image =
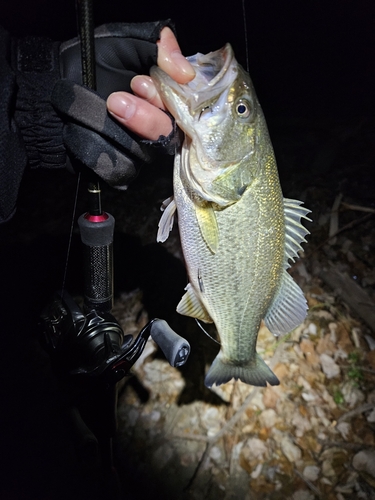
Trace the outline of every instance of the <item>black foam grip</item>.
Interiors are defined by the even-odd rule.
[[[151,336],[161,349],[171,366],[175,367],[182,366],[186,361],[190,353],[190,346],[188,342],[171,329],[167,322],[156,318],[151,327]]]

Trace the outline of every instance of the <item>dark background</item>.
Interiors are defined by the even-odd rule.
[[[371,114],[375,111],[375,69],[375,3],[370,0],[338,0],[318,1],[272,0],[258,1],[244,0],[248,36],[249,68],[266,115],[291,114],[301,116],[339,116],[344,117]],[[111,21],[134,22],[171,18],[175,20],[182,51],[186,55],[218,49],[228,41],[232,44],[239,61],[246,67],[244,24],[242,0],[234,0],[218,3],[207,0],[181,2],[166,0],[159,2],[110,0],[106,1],[94,0],[94,16],[96,25]],[[66,40],[76,35],[74,0],[32,0],[14,0],[10,2],[3,1],[0,18],[1,24],[16,36],[35,35],[48,36],[56,40]]]
[[[246,56],[243,4],[241,0],[228,1],[226,5],[208,0],[145,2],[140,1],[96,0],[94,4],[95,25],[110,22],[140,22],[171,18],[175,21],[179,43],[185,55],[215,50],[230,42],[240,63],[246,68],[247,63],[268,123],[275,149],[285,195],[306,201],[318,220],[320,202],[325,210],[332,205],[335,195],[342,190],[356,201],[374,207],[373,169],[375,157],[374,132],[375,90],[375,2],[362,0],[320,1],[245,1],[248,48],[248,62]],[[0,293],[1,314],[2,388],[6,388],[1,400],[1,429],[7,439],[0,461],[0,469],[7,481],[0,478],[0,494],[5,500],[84,499],[71,476],[75,475],[74,450],[69,449],[69,434],[63,421],[55,417],[55,380],[51,377],[48,358],[41,353],[31,327],[47,297],[59,286],[65,262],[71,206],[66,217],[58,201],[67,196],[73,199],[75,186],[66,173],[34,172],[25,176],[17,216],[1,233],[1,290],[6,296],[4,302]],[[74,0],[2,0],[0,10],[0,23],[14,36],[40,35],[63,41],[77,35]],[[158,289],[160,298],[165,287],[162,282],[161,259],[165,257],[162,250],[141,249],[138,242],[132,247],[134,255],[129,256],[133,282],[125,286]],[[44,227],[34,237],[27,223],[29,219]],[[138,179],[134,192],[144,183],[153,184],[147,177]],[[184,282],[183,266],[180,261],[179,272]],[[77,273],[73,254],[71,268]],[[134,264],[137,252],[141,264]],[[55,227],[60,224],[65,227],[59,232]],[[116,276],[124,275],[118,266]],[[157,257],[154,263],[150,255]]]

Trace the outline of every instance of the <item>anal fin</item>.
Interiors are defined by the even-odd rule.
[[[205,308],[200,300],[197,296],[190,282],[185,288],[186,292],[183,296],[176,308],[177,312],[180,314],[192,317],[203,321],[207,323],[212,323],[213,321]]]

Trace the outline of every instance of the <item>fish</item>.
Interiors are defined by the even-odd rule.
[[[220,350],[205,376],[206,387],[218,386],[234,379],[255,386],[278,385],[279,379],[256,351],[257,337],[262,320],[274,336],[286,334],[302,323],[306,316],[308,308],[303,292],[287,271],[303,249],[301,245],[309,232],[301,223],[310,211],[300,201],[283,197],[274,153],[264,116],[249,75],[236,60],[231,45],[227,43],[222,49],[205,54],[200,53],[187,58],[197,72],[195,78],[187,84],[178,84],[159,68],[154,66],[150,73],[164,104],[183,134],[182,144],[176,151],[173,170],[173,196],[164,203],[157,236],[158,243],[166,241],[177,215],[182,249],[189,279],[185,292],[177,307],[177,312],[206,323],[214,323],[220,340]]]

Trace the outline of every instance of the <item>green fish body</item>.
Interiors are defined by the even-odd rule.
[[[205,383],[208,387],[225,383],[234,378],[255,386],[275,385],[280,383],[275,375],[256,352],[257,336],[262,318],[272,334],[279,335],[289,332],[303,321],[307,312],[307,304],[302,292],[287,272],[289,261],[295,259],[308,232],[300,223],[309,211],[301,206],[301,202],[283,198],[273,150],[264,117],[249,76],[235,60],[232,49],[228,43],[223,49],[206,55],[198,54],[189,58],[196,70],[196,77],[190,84],[178,85],[158,68],[153,68],[151,74],[167,107],[184,133],[185,139],[175,158],[174,173],[174,197],[165,209],[159,225],[158,241],[165,241],[172,226],[174,213],[177,209],[181,242],[189,278],[185,293],[177,307],[178,312],[206,322],[214,322],[220,338],[221,348],[206,376]]]

